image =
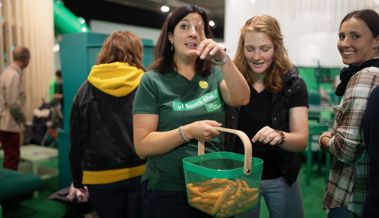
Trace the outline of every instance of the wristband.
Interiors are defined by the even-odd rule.
[[[220,59],[221,60],[216,59],[212,59],[212,62],[217,66],[221,66],[227,63],[230,59],[231,58],[227,55],[225,55],[224,58]]]
[[[284,143],[285,141],[285,136],[283,131],[279,130],[274,130],[280,135],[281,139],[277,145],[280,145]]]
[[[190,140],[189,139],[185,137],[183,130],[183,126],[180,126],[179,129],[179,134],[182,140],[186,142],[190,142]]]

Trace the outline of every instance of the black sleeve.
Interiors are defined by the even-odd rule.
[[[379,181],[378,171],[379,167],[379,136],[378,132],[379,126],[379,113],[378,115],[379,107],[379,86],[377,86],[371,93],[369,97],[363,119],[363,126],[364,142],[368,149],[369,166],[368,167],[369,171],[368,178],[368,194],[364,206],[364,217],[370,217],[367,215],[372,215],[372,217],[378,217],[379,212],[377,212],[377,200],[379,196],[379,190],[376,185]]]
[[[379,134],[374,134],[378,131],[374,131],[379,128],[378,115],[377,111],[379,111],[379,87],[378,85],[371,93],[368,99],[366,109],[364,114],[363,123],[364,140],[366,145],[371,149],[377,149],[373,146],[371,148],[370,145],[375,145],[369,142],[373,141],[371,139],[379,138]]]
[[[293,83],[292,86],[291,91],[292,93],[290,99],[289,106],[290,108],[295,107],[304,106],[309,107],[308,102],[308,94],[305,82],[304,81],[301,77],[297,77]]]
[[[82,180],[82,171],[83,171],[81,163],[83,158],[84,148],[85,141],[87,137],[88,126],[87,121],[81,110],[79,106],[80,97],[82,89],[78,93],[75,97],[74,101],[72,105],[70,121],[70,147],[69,156],[71,171],[73,182],[74,187],[77,188],[83,187]]]

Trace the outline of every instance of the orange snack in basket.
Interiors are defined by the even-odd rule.
[[[241,179],[236,179],[236,181],[228,179],[213,178],[202,182],[190,183],[187,186],[189,203],[193,206],[206,213],[218,216],[218,217],[229,216],[242,212],[256,204],[257,200],[259,196],[259,188],[250,188],[248,184],[245,180]]]
[[[254,204],[255,204],[259,196],[259,193],[255,193],[255,194],[250,196],[250,198],[244,200],[240,202],[239,201],[238,208],[242,211],[247,208],[248,208]]]
[[[215,205],[216,201],[216,199],[205,198],[199,197],[195,197],[190,200],[194,203],[201,204],[211,205],[211,206]]]
[[[221,207],[222,204],[229,198],[232,193],[232,189],[228,186],[227,185],[224,191],[220,196],[211,211],[211,214],[216,214]]]

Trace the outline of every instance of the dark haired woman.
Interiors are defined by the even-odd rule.
[[[339,105],[334,108],[336,120],[335,125],[332,132],[325,132],[319,137],[320,146],[331,153],[333,158],[328,182],[324,199],[324,208],[329,209],[328,217],[333,218],[338,218],[361,217],[363,212],[363,204],[367,191],[367,178],[368,172],[367,167],[368,161],[367,152],[363,139],[362,120],[368,97],[375,86],[379,85],[379,15],[373,10],[366,9],[351,12],[345,16],[341,22],[339,30],[339,38],[337,46],[344,63],[350,66],[341,70],[340,77],[341,81],[336,90],[336,94],[343,97]]]
[[[195,218],[207,217],[207,215],[189,206],[187,202],[182,161],[183,157],[197,155],[197,140],[207,141],[206,148],[208,152],[223,150],[223,139],[215,128],[224,124],[224,104],[235,106],[247,104],[249,100],[249,88],[242,75],[221,46],[210,38],[211,34],[206,13],[201,9],[195,6],[177,8],[167,18],[163,26],[156,48],[155,61],[151,67],[151,71],[147,72],[142,79],[134,101],[134,140],[137,154],[143,158],[147,158],[146,171],[142,178],[144,191],[143,195],[147,217],[178,218]]]

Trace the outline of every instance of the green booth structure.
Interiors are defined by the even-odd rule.
[[[86,24],[84,19],[76,16],[70,10],[65,7],[63,2],[59,0],[55,0],[53,3],[54,5],[53,10],[54,8],[54,23],[55,33],[61,34],[68,33],[90,32],[90,29]]]
[[[103,42],[108,35],[106,34],[86,32],[84,33],[77,33],[63,34],[60,46],[61,69],[63,82],[64,98],[64,123],[63,130],[58,133],[58,146],[59,180],[59,185],[61,188],[69,186],[72,180],[68,156],[70,145],[70,136],[69,127],[71,108],[74,97],[81,84],[86,80],[91,67],[95,64],[98,53],[100,51]],[[147,68],[153,59],[153,41],[151,40],[142,39],[144,46],[144,64]]]

